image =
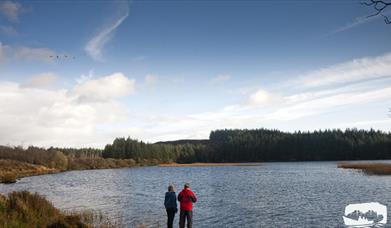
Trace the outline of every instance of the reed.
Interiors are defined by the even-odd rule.
[[[0,194],[0,227],[8,228],[15,227],[46,227],[50,228],[59,227],[64,227],[68,228],[75,227],[81,228],[98,227],[105,227],[110,228],[121,227],[121,224],[112,222],[108,217],[101,213],[95,211],[89,210],[78,212],[64,212],[54,207],[51,202],[47,201],[44,197],[36,193],[31,193],[27,191],[21,191],[19,192],[12,192],[5,196]]]
[[[339,168],[350,169],[356,169],[360,170],[366,174],[371,175],[391,175],[391,164],[385,163],[340,163],[336,166]]]
[[[45,174],[59,172],[58,170],[51,168],[46,167],[41,165],[37,165],[19,161],[6,159],[0,159],[0,183],[14,183],[19,178],[29,176]]]

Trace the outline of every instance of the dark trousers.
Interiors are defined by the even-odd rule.
[[[185,222],[187,219],[187,228],[192,228],[192,222],[193,218],[192,220],[193,215],[192,211],[187,211],[181,210],[180,213],[180,220],[179,224],[180,228],[184,228],[185,226]]]
[[[176,209],[174,208],[168,208],[166,209],[167,213],[167,228],[173,228],[173,223],[176,211]]]

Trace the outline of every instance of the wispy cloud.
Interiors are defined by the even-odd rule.
[[[159,79],[158,76],[151,74],[147,74],[149,75],[146,75],[144,80],[146,85],[148,86],[152,86],[156,84],[157,83]]]
[[[52,56],[60,55],[57,52],[48,48],[39,48],[23,46],[12,46],[0,43],[0,62],[6,60],[22,60],[35,61],[48,62],[48,63],[53,61],[53,58],[50,57]]]
[[[358,17],[353,20],[353,21],[346,24],[345,25],[338,28],[332,31],[329,35],[331,35],[342,32],[349,30],[353,28],[371,21],[377,19],[377,17],[369,17],[368,19],[368,16],[361,16],[363,17]]]
[[[95,60],[101,61],[103,56],[102,55],[102,51],[105,45],[112,39],[113,35],[116,30],[123,22],[129,15],[129,6],[128,2],[125,2],[125,6],[120,10],[124,10],[124,13],[118,18],[109,24],[109,26],[105,27],[99,32],[90,40],[86,43],[85,50],[89,56],[93,58]]]
[[[269,88],[259,88],[251,93],[245,95],[243,102],[229,105],[217,110],[178,116],[167,116],[163,114],[146,120],[148,129],[152,132],[149,139],[162,140],[172,139],[173,135],[183,138],[195,137],[200,138],[207,138],[210,131],[219,128],[229,128],[280,127],[297,130],[302,129],[311,129],[328,128],[334,126],[352,127],[369,126],[373,124],[378,127],[384,129],[384,124],[390,121],[367,122],[365,120],[360,121],[360,115],[353,114],[357,121],[345,124],[333,119],[326,122],[320,122],[314,125],[299,125],[298,122],[303,123],[314,117],[318,117],[326,114],[344,112],[348,114],[350,109],[358,108],[377,103],[386,103],[391,95],[391,86],[390,53],[381,56],[362,58],[338,64],[297,76],[292,81],[281,83],[285,85]],[[187,129],[192,129],[190,134]]]
[[[19,86],[26,88],[47,88],[52,86],[59,80],[59,76],[51,72],[46,72],[48,73],[44,73],[37,75],[36,75],[30,78],[24,83],[23,83]]]
[[[352,21],[330,32],[328,35],[332,35],[337,33],[344,32],[359,26],[370,22],[379,19],[383,19],[383,17],[382,15],[378,15],[372,16],[366,15],[364,16],[358,17],[356,18]],[[391,11],[389,11],[382,14],[386,16],[391,14]]]
[[[28,60],[35,60],[48,62],[52,61],[50,57],[51,56],[55,56],[56,52],[48,48],[34,48],[22,46],[17,46],[19,47],[13,47],[13,57],[17,59]]]
[[[210,81],[211,84],[221,84],[225,82],[230,80],[231,78],[231,76],[227,74],[223,74],[212,78]]]
[[[0,41],[0,63],[4,62],[6,58],[5,51],[5,47],[4,46]]]
[[[333,65],[325,68],[310,72],[295,79],[296,85],[300,86],[309,87],[323,86],[347,83],[352,82],[377,78],[387,76],[391,76],[391,52],[381,56],[375,57],[368,57],[356,59],[340,64]]]
[[[4,2],[0,2],[0,13],[10,21],[13,22],[17,22],[19,21],[19,17],[22,11],[22,6],[20,3],[11,1],[2,1]]]

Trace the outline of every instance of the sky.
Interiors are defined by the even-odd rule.
[[[390,108],[391,86],[391,26],[384,23],[382,16],[366,17],[374,13],[374,9],[363,5],[358,1],[304,1],[174,0],[102,1],[40,0],[34,1],[0,0],[0,145],[91,147],[102,148],[116,137],[129,137],[149,142],[182,139],[206,139],[212,130],[230,128],[268,128],[291,132],[341,128],[375,129],[387,132],[391,130]],[[382,14],[391,15],[391,9],[386,9]]]

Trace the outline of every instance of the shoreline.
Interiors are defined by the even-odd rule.
[[[72,171],[96,170],[105,169],[135,168],[139,167],[148,166],[153,166],[153,164],[147,162],[143,163],[122,163],[116,164],[114,159],[114,164],[108,165],[98,165],[96,164],[91,166],[77,167],[66,169],[61,169],[51,168],[41,165],[34,164],[20,161],[7,159],[0,159],[0,184],[10,184],[15,183],[19,180],[26,177],[45,175],[51,174],[55,174]],[[121,161],[126,161],[125,159]],[[90,160],[93,161],[93,159]]]
[[[195,163],[167,163],[159,164],[156,166],[161,167],[203,167],[220,166],[259,166],[262,164],[260,163],[201,163],[197,162]]]

